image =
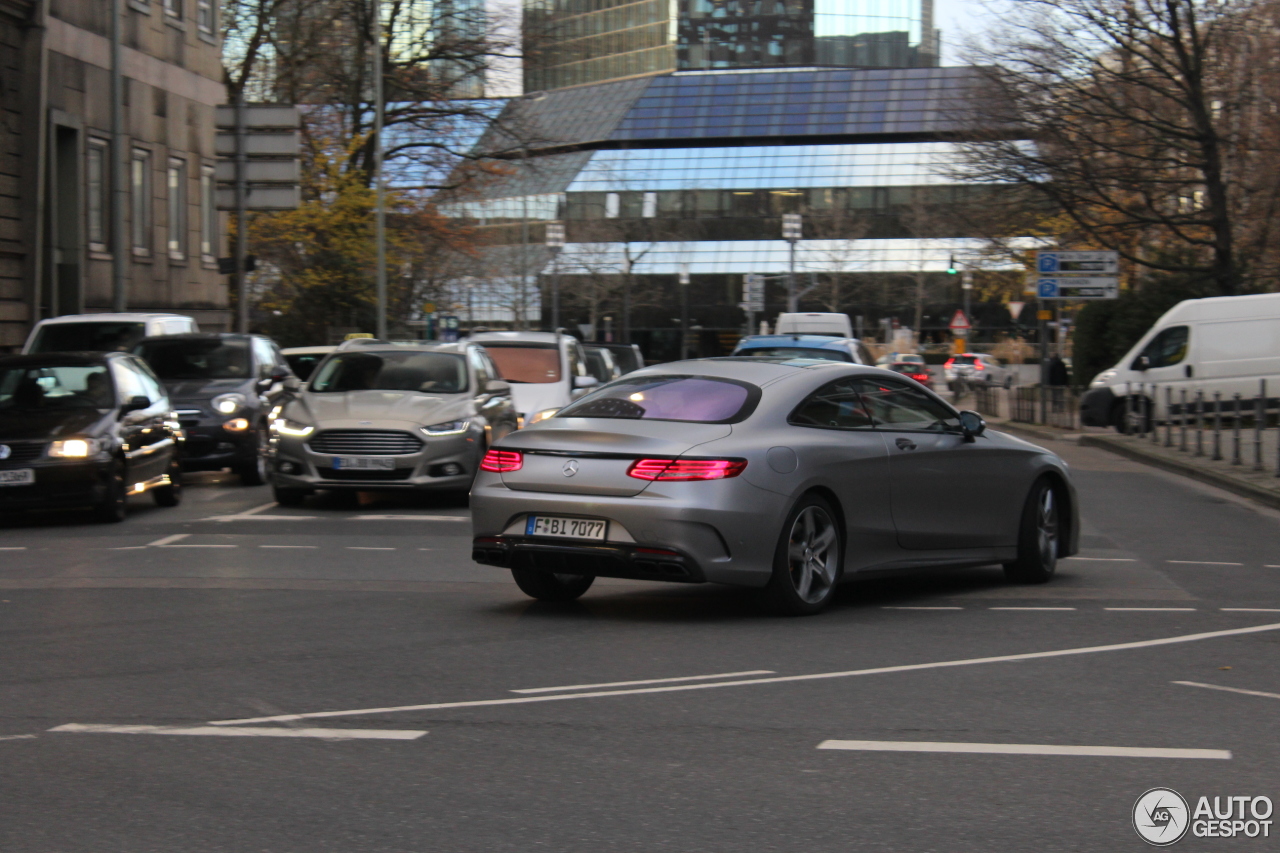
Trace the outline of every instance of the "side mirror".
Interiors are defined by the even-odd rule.
[[[302,382],[298,377],[290,375],[286,377],[282,380],[282,385],[285,390],[294,394],[302,389]]]
[[[496,395],[510,394],[511,387],[509,383],[503,380],[497,379],[491,379],[487,381],[484,389],[486,393]]]
[[[573,379],[572,387],[576,389],[583,389],[595,387],[599,384],[599,380],[593,376],[575,376]]]
[[[1142,372],[1147,371],[1151,366],[1150,358],[1145,355],[1141,355],[1133,362],[1133,369]]]
[[[277,365],[271,369],[267,377],[276,382],[283,382],[292,376],[292,373],[286,368],[280,365]]]
[[[127,402],[122,405],[120,412],[122,416],[136,411],[148,409],[152,404],[152,402],[148,397],[141,395],[137,395],[130,398]]]
[[[963,411],[959,413],[960,425],[966,441],[973,441],[984,434],[986,427],[986,423],[982,416],[976,412],[972,411]]]

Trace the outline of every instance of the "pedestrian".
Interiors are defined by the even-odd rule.
[[[1060,356],[1054,355],[1050,360],[1048,370],[1048,385],[1053,386],[1068,386],[1070,382],[1069,372],[1066,364]]]

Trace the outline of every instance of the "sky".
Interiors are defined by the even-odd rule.
[[[991,13],[982,0],[935,0],[935,25],[942,30],[943,44],[943,64],[948,65],[958,64],[960,60],[959,51],[963,43],[966,33],[979,32],[993,19]]]

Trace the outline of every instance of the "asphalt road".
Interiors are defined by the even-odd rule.
[[[471,564],[466,505],[439,499],[318,499],[288,511],[271,505],[268,490],[239,487],[230,477],[199,475],[176,511],[138,504],[123,525],[96,526],[73,514],[0,521],[0,851],[7,853],[399,853],[403,851],[1118,851],[1147,849],[1130,824],[1133,803],[1147,789],[1166,785],[1188,798],[1266,795],[1280,803],[1280,514],[1089,448],[1058,448],[1075,469],[1086,515],[1082,550],[1047,587],[1008,587],[997,568],[849,584],[830,613],[804,620],[761,616],[751,595],[731,589],[601,581],[577,605],[549,606],[525,599],[502,571]],[[1183,838],[1177,850],[1272,850],[1278,848],[1279,817],[1269,839]],[[967,754],[948,744],[1032,745],[1030,754]],[[1085,754],[1041,754],[1063,745],[1089,747]],[[928,744],[918,752],[885,751],[905,742]]]

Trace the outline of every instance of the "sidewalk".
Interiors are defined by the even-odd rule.
[[[1166,434],[1164,428],[1159,429],[1158,442],[1152,442],[1150,434],[1145,438],[1123,435],[1099,428],[1088,428],[1084,431],[1069,431],[1015,422],[1002,418],[989,418],[992,428],[1021,434],[1034,440],[1047,441],[1063,440],[1077,442],[1081,445],[1104,449],[1122,456],[1207,483],[1274,508],[1280,508],[1280,478],[1276,478],[1277,450],[1280,434],[1275,428],[1264,430],[1262,438],[1262,471],[1254,471],[1254,435],[1251,429],[1243,430],[1241,436],[1241,465],[1233,465],[1234,438],[1232,431],[1224,430],[1221,435],[1222,461],[1213,461],[1213,434],[1211,430],[1203,431],[1203,456],[1195,456],[1195,431],[1188,429],[1188,451],[1180,451],[1180,431],[1175,427],[1172,435],[1173,447],[1165,447]]]

